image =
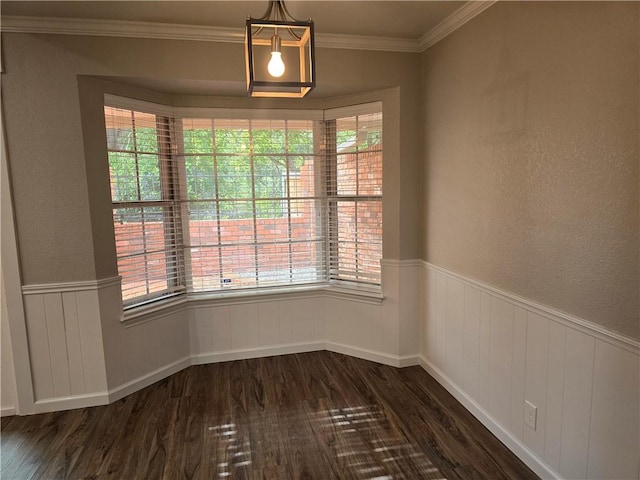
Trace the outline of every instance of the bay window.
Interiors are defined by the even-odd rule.
[[[380,289],[380,261],[382,254],[382,116],[380,103],[327,111],[171,109],[109,96],[105,100],[105,116],[117,261],[125,309],[157,299],[184,294],[196,294],[312,285],[325,286],[337,283]]]

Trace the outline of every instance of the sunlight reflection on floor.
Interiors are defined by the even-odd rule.
[[[446,480],[443,475],[425,454],[414,447],[386,416],[381,407],[375,405],[348,407],[328,410],[319,414],[318,420],[326,435],[335,437],[334,449],[339,463],[344,469],[349,471],[347,476],[371,480],[413,480],[418,473],[422,479],[435,480]],[[410,463],[414,466],[410,471],[406,466]],[[412,462],[406,462],[410,458]]]
[[[431,461],[427,455],[412,445],[379,405],[336,408],[326,408],[315,414],[310,426],[316,435],[321,436],[329,444],[339,471],[343,473],[345,478],[356,478],[366,480],[446,480],[446,478]],[[239,469],[252,465],[252,446],[249,440],[238,434],[238,426],[234,423],[225,423],[207,428],[214,435],[216,443],[216,478],[235,478]],[[265,424],[272,425],[274,438],[281,430],[276,416]],[[288,412],[302,421],[307,418],[308,412]],[[271,448],[266,445],[253,445],[254,455],[262,453],[261,448]],[[306,459],[313,462],[318,459]]]

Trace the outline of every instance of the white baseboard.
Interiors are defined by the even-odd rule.
[[[420,364],[420,359],[419,355],[405,356],[400,357],[332,342],[311,342],[304,343],[281,345],[250,349],[234,350],[212,353],[205,353],[192,356],[192,364],[196,365],[246,359],[291,354],[325,350],[400,368],[401,367],[411,366]]]
[[[88,394],[76,395],[38,400],[35,402],[33,412],[35,414],[89,407],[104,405],[110,403],[108,392],[97,392]]]
[[[560,475],[552,469],[542,460],[535,455],[531,450],[493,418],[490,414],[479,405],[465,392],[445,374],[423,356],[420,356],[420,364],[424,370],[432,376],[468,410],[473,415],[512,452],[539,476],[545,479],[561,479]]]
[[[0,417],[12,416],[16,414],[16,410],[14,406],[9,406],[11,407],[2,407],[0,410]]]
[[[197,365],[247,359],[265,357],[325,350],[325,342],[311,342],[305,343],[281,345],[248,349],[223,351],[222,352],[198,354],[191,357],[191,365]]]
[[[113,389],[109,390],[108,397],[108,403],[111,403],[142,389],[162,379],[174,374],[191,365],[191,357],[186,357],[172,363],[157,369],[149,373],[128,382]]]
[[[391,366],[398,368],[407,366],[418,365],[420,357],[418,355],[412,356],[403,356],[401,357],[369,350],[331,342],[327,342],[325,345],[325,349],[332,352],[343,354]]]
[[[138,391],[191,365],[191,360],[189,356],[162,367],[108,391],[95,393],[71,396],[51,398],[36,401],[34,407],[33,413],[35,414],[96,406],[109,404]],[[2,408],[2,416],[15,414],[15,408]]]
[[[411,355],[398,357],[398,367],[401,368],[412,366],[417,366],[421,364],[421,358],[419,354],[414,354],[416,355]]]
[[[189,366],[229,361],[308,352],[325,350],[371,361],[399,368],[421,364],[419,355],[401,357],[330,342],[310,342],[275,346],[201,354],[183,358],[105,392],[40,400],[35,403],[34,413],[41,413],[110,404],[126,396],[136,392]],[[2,416],[15,415],[15,408],[2,408]]]

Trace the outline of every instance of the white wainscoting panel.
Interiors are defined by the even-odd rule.
[[[198,364],[324,349],[324,311],[325,297],[320,295],[310,295],[302,298],[252,299],[244,301],[240,299],[220,305],[203,301],[195,301],[187,306],[189,323],[191,363]]]
[[[281,296],[269,297],[231,298],[222,302],[195,299],[189,302],[187,308],[190,325],[190,344],[192,363],[196,364],[325,349],[396,366],[417,364],[419,359],[419,331],[421,263],[414,261],[386,261],[382,264],[384,271],[384,300],[366,297],[351,296],[343,292],[325,291],[320,290],[285,298]]]
[[[639,479],[640,453],[640,346],[638,342],[589,323],[430,264],[424,264],[424,314],[421,331],[423,365],[514,452],[543,478],[590,479]],[[524,424],[524,400],[537,407],[537,424],[535,430]]]
[[[0,388],[0,416],[7,416],[14,415],[16,411],[17,395],[15,379],[15,373],[8,315],[4,285],[3,274],[0,274],[0,359],[1,363],[0,374],[1,383]]]
[[[107,388],[105,372],[97,284],[93,282],[89,285],[82,285],[75,290],[66,285],[24,287],[24,301],[36,412],[62,408],[72,408],[104,402]]]
[[[383,310],[380,305],[357,302],[346,300],[329,298],[326,305],[327,319],[327,342],[339,345],[347,345],[355,350],[360,350],[364,352],[375,352],[394,356],[398,356],[398,335],[397,314],[390,318],[383,318]]]
[[[588,478],[625,478],[633,472],[639,469],[639,451],[638,438],[640,430],[640,388],[638,388],[639,362],[637,353],[625,350],[605,341],[596,339],[595,356],[593,368],[593,378],[587,474]]]
[[[134,320],[122,323],[122,318],[120,285],[117,281],[100,289],[100,305],[109,393],[111,400],[145,387],[149,384],[190,365],[189,326],[186,316],[186,305],[181,303],[138,317]]]
[[[399,352],[402,366],[417,365],[420,348],[420,327],[421,309],[420,300],[422,293],[422,261],[406,260],[394,262],[388,260],[383,262],[383,272],[387,273],[392,269],[398,270],[399,284],[397,307],[390,301],[390,308],[397,308],[399,327]],[[384,289],[386,294],[388,283],[385,279]],[[387,315],[383,309],[383,314]]]
[[[343,290],[315,290],[270,296],[232,297],[221,299],[193,298],[138,312],[124,321],[119,278],[95,281],[25,286],[23,290],[26,310],[30,357],[37,412],[103,404],[123,397],[190,365],[326,349],[395,366],[413,365],[419,362],[420,303],[422,263],[418,261],[385,261],[384,265],[384,300],[365,294],[353,294]]]

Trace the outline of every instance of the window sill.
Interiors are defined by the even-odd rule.
[[[317,285],[293,287],[285,289],[267,289],[255,291],[232,290],[218,293],[194,294],[188,295],[189,304],[195,308],[211,305],[217,306],[300,299],[300,298],[327,297],[378,304],[382,304],[383,296],[380,290],[337,285],[324,285]]]
[[[125,310],[120,320],[123,323],[127,326],[133,326],[173,313],[178,310],[182,305],[186,304],[188,299],[184,294],[179,296],[175,296]]]
[[[218,293],[193,293],[155,302],[125,311],[120,321],[127,326],[131,326],[146,322],[158,317],[170,314],[186,305],[186,308],[205,308],[209,306],[220,306],[292,300],[306,298],[318,298],[325,297],[342,300],[354,301],[381,306],[384,297],[380,289],[349,286],[337,284],[304,286],[285,289],[268,289],[257,291],[232,290]]]

